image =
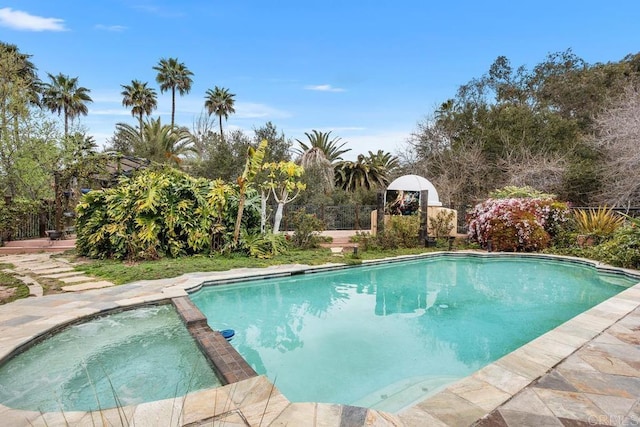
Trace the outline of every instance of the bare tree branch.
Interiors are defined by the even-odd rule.
[[[628,86],[621,97],[609,108],[601,113],[595,120],[597,132],[593,140],[595,147],[605,152],[604,167],[602,172],[603,180],[603,189],[597,200],[603,203],[614,206],[634,205],[640,203],[640,180],[637,173],[640,169],[640,94],[636,88]]]

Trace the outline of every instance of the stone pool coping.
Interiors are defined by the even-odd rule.
[[[0,405],[0,418],[9,425],[120,425],[124,421],[139,426],[174,425],[210,425],[213,421],[241,425],[431,425],[435,426],[469,425],[489,414],[607,329],[640,306],[640,284],[636,284],[461,380],[395,414],[369,409],[342,405],[315,403],[290,403],[265,376],[254,377],[219,388],[191,393],[187,396],[94,412],[43,413],[11,409]],[[339,264],[319,266],[291,265],[252,269],[242,269],[220,272],[186,274],[177,278],[137,282],[112,288],[20,300],[0,307],[0,363],[20,351],[33,339],[43,337],[72,323],[107,312],[146,304],[165,302],[173,298],[182,297],[204,285],[230,283],[252,279],[304,274],[352,267]],[[484,253],[462,251],[454,253],[438,252],[362,262],[366,265],[439,256],[520,257],[524,254]],[[635,278],[640,277],[637,271],[614,268],[584,259],[535,254],[525,255],[533,258],[556,259],[590,265],[602,270],[618,271]]]

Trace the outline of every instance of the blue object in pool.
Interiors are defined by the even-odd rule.
[[[220,333],[225,339],[230,340],[232,339],[235,334],[235,331],[231,329],[224,329],[226,330],[221,330]]]

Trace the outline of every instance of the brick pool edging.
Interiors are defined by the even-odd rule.
[[[207,323],[207,319],[204,315],[187,296],[182,297],[175,297],[170,300],[190,333],[224,385],[233,383],[258,376],[258,375],[246,361],[224,337],[217,331],[212,330]]]

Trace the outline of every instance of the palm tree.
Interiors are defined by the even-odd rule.
[[[193,151],[191,136],[186,128],[173,128],[168,125],[162,125],[160,117],[156,119],[151,119],[143,123],[142,132],[138,132],[136,128],[126,123],[120,123],[116,124],[116,131],[121,139],[125,141],[128,146],[132,147],[132,151],[134,155],[145,158],[158,163],[167,163],[178,167],[182,161],[182,156]]]
[[[186,67],[184,63],[178,62],[178,58],[170,58],[168,59],[162,58],[157,65],[152,68],[158,72],[156,80],[160,87],[161,93],[171,89],[172,97],[172,104],[171,125],[172,129],[175,125],[175,94],[177,89],[181,96],[189,93],[192,83],[191,76],[194,74]]]
[[[360,154],[355,162],[349,161],[342,161],[336,167],[336,185],[346,191],[354,193],[360,190],[370,190],[388,185],[388,178],[385,170],[381,168],[364,155]],[[359,229],[359,206],[356,201],[355,212],[355,226]]]
[[[73,119],[81,115],[88,115],[88,110],[87,103],[93,102],[89,94],[90,90],[84,87],[78,85],[78,77],[71,78],[67,75],[61,73],[55,75],[48,73],[51,83],[45,84],[42,101],[44,106],[51,111],[60,115],[62,112],[64,116],[64,130],[65,138],[68,134],[69,119]]]
[[[371,152],[373,151],[368,151],[368,156],[367,161],[382,175],[386,186],[389,182],[389,179],[392,172],[400,166],[400,163],[398,158],[390,153],[379,149],[376,153]]]
[[[131,85],[120,85],[124,89],[121,93],[123,97],[122,104],[126,107],[132,107],[131,112],[133,116],[137,116],[139,120],[140,132],[142,136],[143,130],[143,115],[149,116],[153,110],[157,108],[157,96],[156,91],[152,88],[147,87],[147,82],[143,82],[136,80],[132,80]]]
[[[0,93],[0,139],[4,141],[4,137],[12,130],[14,140],[19,141],[19,120],[28,114],[26,106],[40,106],[40,95],[42,91],[42,83],[37,75],[37,69],[30,59],[31,55],[24,54],[19,51],[16,45],[0,42],[0,79],[2,86]],[[11,121],[13,129],[9,129]],[[15,188],[10,182],[9,187]],[[13,178],[8,179],[12,182]]]
[[[217,115],[219,119],[220,135],[222,140],[224,140],[222,125],[222,120],[223,116],[227,121],[229,114],[235,113],[234,105],[235,101],[234,98],[236,94],[229,93],[228,89],[216,86],[213,90],[209,89],[206,91],[205,102],[205,107],[210,115],[213,114]]]
[[[312,147],[304,152],[297,162],[305,169],[305,177],[309,177],[306,181],[308,188],[323,194],[330,194],[334,187],[334,169],[332,164],[326,157],[323,151],[317,147]]]
[[[332,164],[343,159],[341,155],[351,150],[352,149],[342,149],[346,144],[346,142],[339,144],[341,138],[337,137],[330,140],[329,139],[331,131],[326,133],[315,130],[312,130],[312,134],[304,132],[309,141],[309,144],[306,143],[297,139],[295,140],[299,143],[300,148],[296,150],[298,154],[302,155],[311,148],[319,148],[324,153],[326,158]]]
[[[11,62],[10,70],[8,69],[5,71],[12,73],[11,79],[18,82],[21,86],[26,88],[28,92],[27,97],[30,104],[40,106],[40,94],[42,91],[42,83],[37,75],[37,69],[30,59],[31,55],[25,54],[20,52],[16,45],[0,42],[0,57],[6,59]]]
[[[371,190],[388,184],[388,179],[386,175],[386,171],[371,162],[370,159],[360,154],[355,162],[351,161],[343,161],[338,164],[336,168],[336,186],[353,193],[359,189]]]

